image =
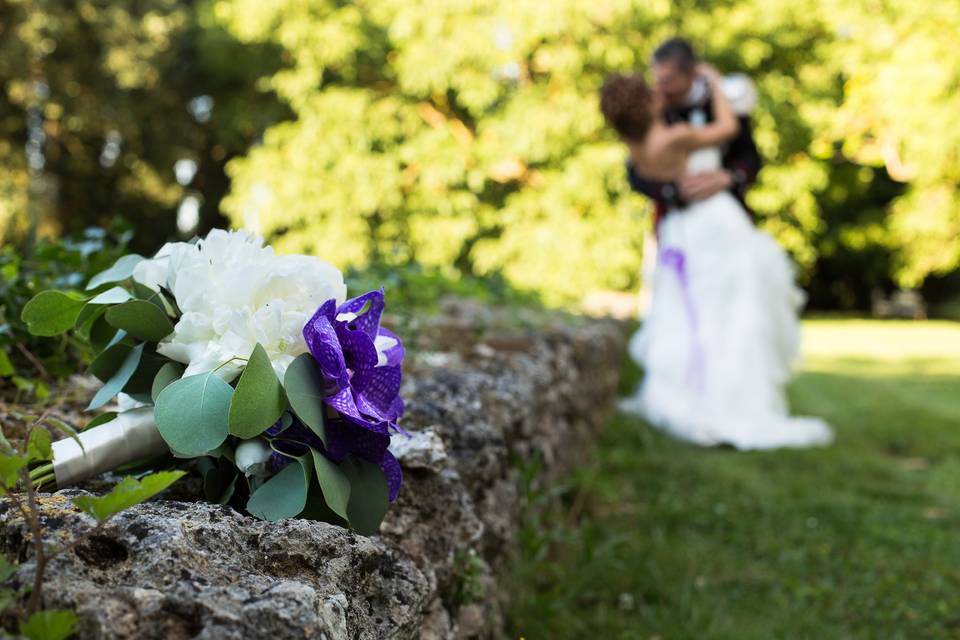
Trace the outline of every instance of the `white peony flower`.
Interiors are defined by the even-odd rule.
[[[158,352],[174,360],[188,365],[184,375],[202,373],[224,365],[216,373],[228,381],[234,378],[245,365],[242,361],[228,362],[233,358],[248,358],[257,342],[263,345],[280,379],[294,358],[308,350],[301,332],[304,325],[322,303],[332,298],[342,304],[347,293],[341,272],[318,258],[301,255],[279,256],[257,236],[244,231],[214,230],[196,244],[168,242],[153,259],[138,263],[133,275],[135,280],[154,289],[163,286],[172,292],[182,315],[172,334],[159,344]]]

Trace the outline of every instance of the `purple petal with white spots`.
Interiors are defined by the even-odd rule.
[[[375,339],[385,304],[383,289],[372,291],[347,301],[337,309],[337,315],[346,314],[361,314],[354,319],[345,322],[351,329],[362,331],[371,340]],[[369,306],[365,312],[360,313],[369,301]]]
[[[362,391],[369,383],[371,374],[378,362],[378,357],[373,340],[361,330],[350,330],[345,323],[337,322],[336,327],[336,332],[343,354],[347,369],[352,372],[349,383],[356,391]]]
[[[329,300],[320,307],[304,328],[303,334],[308,347],[324,378],[324,402],[336,411],[336,417],[325,417],[326,446],[298,421],[273,439],[274,446],[283,451],[297,454],[308,445],[339,464],[347,455],[354,455],[378,465],[384,473],[390,489],[390,501],[396,500],[402,481],[400,465],[388,450],[391,431],[406,433],[395,423],[403,414],[404,405],[399,395],[405,350],[398,336],[379,326],[385,304],[383,290],[372,291],[352,299],[337,307],[335,301]],[[381,364],[376,345],[377,336],[396,342],[382,352],[385,362]]]
[[[336,381],[339,386],[343,387],[348,385],[350,380],[343,349],[332,320],[335,307],[335,300],[330,300],[320,307],[303,329],[303,336],[311,354],[320,367],[322,374]]]
[[[397,415],[391,415],[391,411],[394,401],[398,396],[402,379],[401,366],[383,366],[375,368],[372,372],[369,384],[358,396],[360,407],[371,406],[376,409],[375,416],[381,416],[385,419],[392,420],[397,419]]]
[[[405,350],[398,336],[388,330],[381,327],[378,331],[378,336],[383,336],[396,341],[395,345],[383,351],[388,362],[384,363],[388,366],[397,366],[401,364],[405,356]]]

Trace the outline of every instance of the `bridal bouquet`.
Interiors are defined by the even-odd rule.
[[[278,256],[262,239],[242,231],[215,230],[194,243],[168,243],[151,259],[129,254],[89,281],[87,297],[55,291],[40,292],[22,311],[31,333],[50,336],[71,330],[91,344],[96,354],[89,371],[104,383],[87,407],[94,411],[117,397],[121,411],[102,414],[77,436],[53,444],[53,460],[31,471],[36,485],[68,486],[103,472],[169,454],[200,471],[208,500],[244,506],[250,514],[270,521],[297,516],[337,523],[364,533],[376,532],[390,502],[396,499],[402,480],[399,464],[387,448],[404,409],[399,394],[404,349],[399,338],[379,325],[385,302],[382,289],[347,300],[342,273],[314,256]]]

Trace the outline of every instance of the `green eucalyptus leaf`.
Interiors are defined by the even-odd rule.
[[[350,526],[346,518],[340,516],[333,511],[326,503],[321,492],[316,484],[313,484],[308,493],[307,503],[303,511],[299,514],[299,518],[330,523],[345,528],[349,528]]]
[[[133,348],[129,345],[120,343],[116,343],[108,346],[95,357],[88,368],[88,372],[96,377],[103,382],[105,382],[114,376],[125,360]]]
[[[287,406],[283,390],[264,348],[258,343],[254,348],[237,384],[231,403],[229,414],[229,428],[231,434],[244,439],[254,438],[278,421]]]
[[[106,305],[92,305],[88,303],[83,307],[74,324],[74,328],[81,337],[88,339],[93,343],[91,335],[99,320],[101,320],[106,309]],[[111,332],[107,339],[115,333],[116,329],[107,325]]]
[[[165,314],[175,317],[179,315],[179,311],[171,300],[163,293],[163,289],[159,290],[155,290],[140,283],[134,281],[134,292],[137,298],[147,301],[161,309]]]
[[[181,311],[177,305],[176,298],[172,291],[161,285],[160,290],[167,305],[171,306],[173,317],[178,317],[182,315]]]
[[[29,640],[64,640],[73,634],[77,619],[76,615],[72,611],[64,610],[48,610],[39,611],[33,614],[25,621],[19,624],[19,634]]]
[[[105,412],[87,423],[83,430],[88,430],[100,425],[111,421],[116,418],[118,414],[115,412]]]
[[[212,372],[192,375],[173,382],[160,391],[156,401],[155,417],[158,429],[170,448],[185,457],[200,456],[219,447],[229,435],[228,417],[233,388]]]
[[[348,508],[351,492],[350,478],[334,463],[321,453],[311,448],[312,457],[318,484],[321,490],[326,505],[335,513],[344,519],[349,520]]]
[[[150,342],[158,342],[173,332],[174,326],[170,319],[161,308],[145,300],[130,300],[130,301],[111,307],[106,312],[105,317],[110,324],[125,331],[132,336]]]
[[[167,362],[159,369],[154,378],[151,388],[151,398],[155,404],[159,395],[168,385],[181,378],[184,371],[184,366],[176,362]]]
[[[108,323],[104,316],[106,307],[94,307],[99,311],[86,321],[80,331],[84,331],[94,352],[99,353],[113,344],[115,344],[126,337],[126,332],[117,329]],[[116,337],[120,335],[119,339]]]
[[[74,505],[95,518],[99,522],[103,522],[118,513],[134,505],[144,502],[166,489],[187,472],[181,471],[162,471],[144,477],[139,480],[132,477],[126,477],[109,492],[102,496],[78,496],[71,499]]]
[[[124,393],[136,398],[140,401],[148,404],[154,402],[151,395],[153,383],[160,369],[171,361],[166,358],[158,355],[146,347],[136,370],[123,389]]]
[[[121,257],[108,269],[93,276],[88,283],[86,289],[89,291],[97,288],[105,284],[120,282],[128,279],[132,276],[134,269],[138,263],[145,259],[141,256],[136,254],[130,254]]]
[[[103,315],[108,305],[119,304],[125,302],[133,298],[126,289],[118,286],[103,292],[88,301],[79,314],[75,322],[75,328],[85,331],[89,334],[93,330],[95,322]],[[111,325],[111,336],[116,330]]]
[[[144,345],[140,344],[129,351],[114,375],[108,380],[104,384],[91,401],[86,410],[93,410],[102,406],[122,390],[137,370],[143,353]]]
[[[133,283],[133,288],[134,294],[138,299],[147,300],[151,299],[158,291],[142,283],[134,281]]]
[[[108,305],[124,303],[132,299],[131,294],[124,288],[119,286],[115,286],[95,296],[86,303],[89,305]]]
[[[85,304],[85,300],[74,295],[56,291],[43,291],[32,298],[23,308],[21,315],[22,321],[26,323],[30,333],[39,336],[53,336],[61,334],[73,328],[79,315]]]
[[[379,526],[389,507],[389,489],[383,471],[376,465],[353,456],[349,456],[339,465],[348,478],[351,486],[348,511],[351,528],[363,535],[375,535],[379,530]]]
[[[226,504],[230,499],[234,493],[236,482],[239,475],[235,467],[228,465],[211,464],[203,473],[203,488],[206,499],[210,502],[218,504]]]
[[[298,458],[285,466],[265,483],[254,491],[247,503],[247,510],[256,517],[269,521],[273,521],[295,517],[301,513],[306,506],[308,489],[310,484],[312,464],[308,465],[304,458]]]
[[[316,363],[311,355],[307,353],[299,356],[288,366],[284,378],[284,388],[291,408],[304,424],[308,426],[321,440],[326,446],[327,442],[324,423],[324,381]]]

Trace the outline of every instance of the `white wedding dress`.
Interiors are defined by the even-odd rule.
[[[644,369],[644,379],[634,396],[621,401],[621,410],[642,415],[647,421],[680,439],[707,446],[727,444],[740,449],[767,449],[830,444],[833,432],[821,419],[789,416],[784,390],[798,352],[800,329],[798,315],[805,296],[795,284],[793,266],[783,249],[769,236],[754,227],[742,205],[729,193],[723,192],[668,214],[660,225],[658,258],[654,274],[652,300],[642,327],[630,341],[630,354]],[[692,153],[688,167],[691,174],[720,167],[720,150],[713,148]]]

